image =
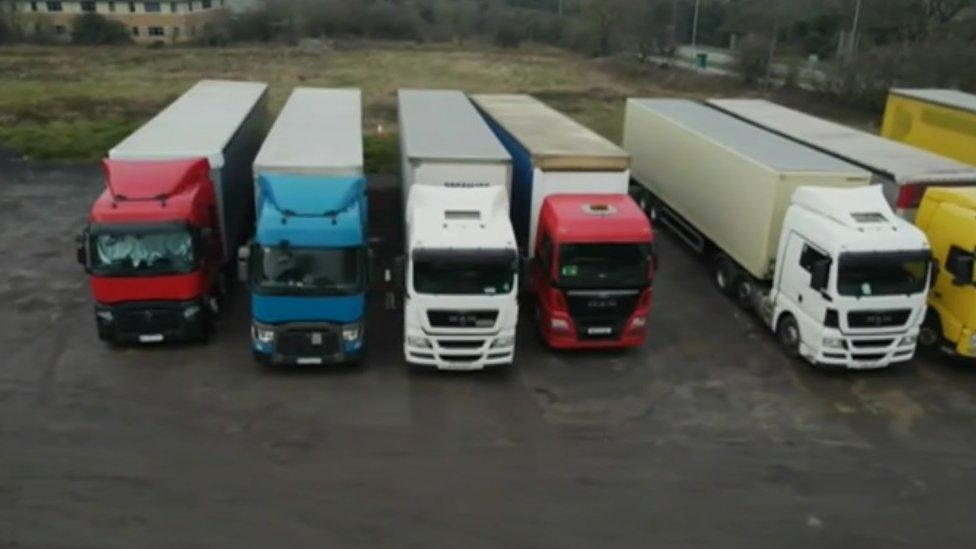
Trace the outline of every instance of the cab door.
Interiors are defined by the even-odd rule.
[[[778,301],[782,304],[783,308],[793,314],[799,324],[802,341],[809,343],[811,337],[820,337],[830,297],[826,290],[829,286],[833,262],[829,255],[812,243],[805,240],[795,233],[791,233],[778,277],[779,281]],[[826,279],[821,272],[820,281],[815,275],[819,270],[827,272]]]
[[[950,341],[957,344],[962,329],[976,327],[976,288],[971,284],[956,284],[948,266],[958,255],[973,254],[976,249],[976,221],[971,210],[953,204],[943,203],[931,217],[926,231],[935,259],[939,265],[938,273],[933,282],[929,300],[930,305],[938,312],[942,322],[943,335]]]

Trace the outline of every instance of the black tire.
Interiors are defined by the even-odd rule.
[[[943,339],[941,325],[941,321],[938,314],[932,309],[928,309],[926,316],[920,329],[917,342],[919,346],[926,349],[934,349],[938,347],[943,343]]]
[[[740,274],[735,281],[733,296],[737,304],[742,308],[748,310],[752,310],[753,306],[753,295],[756,290],[756,286],[754,281],[748,275]]]
[[[780,345],[784,352],[793,359],[799,356],[799,347],[801,339],[799,327],[795,318],[790,313],[784,313],[777,324],[776,334]]]
[[[737,271],[732,261],[723,254],[719,253],[713,260],[712,275],[712,280],[718,290],[727,296],[733,296],[737,279]]]

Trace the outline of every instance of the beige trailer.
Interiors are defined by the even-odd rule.
[[[756,278],[768,280],[772,276],[784,217],[795,189],[801,186],[848,188],[870,185],[870,176],[868,172],[699,104],[687,100],[628,99],[626,107],[623,147],[632,155],[632,178],[678,216],[661,216],[659,220],[701,252],[709,240]]]

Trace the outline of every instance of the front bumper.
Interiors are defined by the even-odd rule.
[[[824,333],[825,337],[843,339],[843,348],[825,347],[821,344],[817,347],[808,347],[809,353],[801,353],[816,364],[858,370],[881,369],[896,363],[910,360],[915,355],[918,328],[903,333],[878,335],[847,335],[831,330]],[[904,342],[907,336],[912,343]]]
[[[491,367],[508,365],[514,362],[515,340],[515,330],[508,330],[489,335],[437,335],[427,334],[421,331],[407,331],[404,343],[404,351],[406,362],[417,365],[433,367],[439,370],[454,371],[463,371],[480,370]],[[427,346],[415,344],[422,340]],[[505,341],[503,345],[495,344],[500,340]]]
[[[551,348],[564,350],[579,349],[622,349],[638,347],[645,343],[647,334],[647,328],[646,324],[649,310],[641,310],[634,313],[618,326],[622,329],[616,329],[606,337],[598,337],[592,336],[580,337],[580,326],[570,315],[558,314],[542,314],[540,321],[544,323],[540,330],[543,339]],[[553,318],[562,322],[565,328],[555,328]],[[635,319],[643,319],[643,324],[638,327],[634,327]]]
[[[110,305],[99,303],[95,305],[95,318],[99,336],[102,340],[117,343],[158,343],[172,341],[190,341],[204,339],[208,334],[208,311],[201,299],[188,301],[165,301],[131,302]]]
[[[362,328],[359,326],[359,337],[351,342],[343,339],[343,329],[352,325],[331,323],[294,323],[273,325],[254,323],[251,332],[252,351],[256,361],[262,364],[273,366],[292,365],[316,365],[354,362],[360,359],[363,353],[364,343]],[[260,331],[265,333],[270,332],[274,334],[270,341],[258,337]]]

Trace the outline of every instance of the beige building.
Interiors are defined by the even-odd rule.
[[[26,36],[46,33],[64,41],[70,40],[72,23],[76,17],[85,13],[97,13],[109,19],[119,21],[126,25],[133,40],[138,43],[177,43],[192,40],[206,32],[214,23],[227,17],[227,0],[118,1],[114,0],[13,0],[9,8],[15,26]]]

